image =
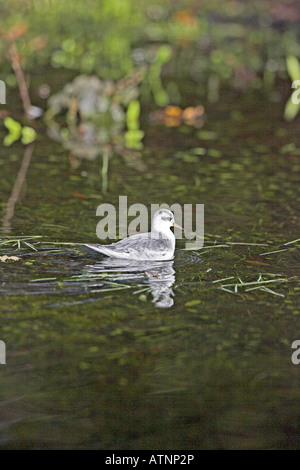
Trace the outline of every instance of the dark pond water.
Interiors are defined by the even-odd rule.
[[[0,264],[1,282],[1,339],[6,343],[7,365],[0,365],[0,445],[4,448],[192,449],[299,448],[299,367],[291,362],[292,342],[300,338],[299,319],[299,254],[296,241],[299,236],[299,121],[287,125],[282,119],[282,103],[271,103],[260,94],[233,95],[227,92],[221,101],[211,107],[203,130],[185,126],[170,128],[150,122],[145,114],[142,125],[146,133],[141,165],[116,155],[109,162],[107,195],[101,193],[101,161],[70,162],[69,154],[46,136],[46,131],[40,123],[41,136],[34,146],[20,201],[16,204],[13,218],[3,220],[11,232],[1,232],[1,237],[41,237],[26,239],[37,251],[21,241],[19,249],[13,242],[0,246],[0,255],[20,256],[21,262]],[[184,251],[184,240],[178,240],[175,261],[150,266],[146,264],[111,263],[76,243],[96,242],[96,207],[103,202],[117,204],[119,195],[128,195],[128,203],[205,204],[205,247],[199,251]],[[0,162],[3,215],[24,155],[24,146],[16,144],[1,150]]]

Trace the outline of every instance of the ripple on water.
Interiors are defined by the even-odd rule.
[[[178,250],[176,253],[174,264],[174,268],[176,269],[180,269],[185,267],[192,266],[197,263],[202,263],[204,260],[199,256],[201,255],[197,253],[192,251]]]

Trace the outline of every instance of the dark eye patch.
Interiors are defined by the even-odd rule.
[[[170,221],[173,219],[170,217],[161,217],[162,220],[166,221]]]

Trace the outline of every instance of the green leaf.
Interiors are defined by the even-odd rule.
[[[286,64],[288,73],[292,81],[299,80],[300,78],[300,63],[296,56],[290,55],[288,55],[286,59]]]
[[[14,138],[11,134],[6,135],[3,141],[4,146],[9,147],[7,146],[11,146],[17,139],[18,141],[18,138]]]
[[[130,130],[125,133],[125,144],[127,148],[135,149],[139,149],[143,148],[143,144],[141,142],[144,136],[144,132],[141,130],[136,129],[138,130]]]
[[[300,108],[300,102],[299,104],[295,104],[292,100],[292,96],[291,96],[286,103],[284,111],[284,119],[287,121],[291,121],[296,117],[299,112]]]
[[[139,124],[140,108],[140,104],[138,100],[135,100],[131,101],[128,107],[126,115],[126,121],[128,130],[135,130],[139,129]]]
[[[22,142],[24,145],[28,145],[36,139],[36,133],[34,129],[28,126],[24,126],[23,129],[21,124],[10,117],[4,118],[4,125],[8,130],[9,134],[5,137],[3,142],[5,146],[9,146],[22,137]]]
[[[33,142],[36,138],[36,133],[34,129],[30,127],[26,126],[24,126],[22,130],[22,143],[25,145],[27,145]]]
[[[22,128],[21,124],[10,117],[8,117],[4,119],[4,124],[5,126],[8,130],[9,134],[5,137],[3,142],[5,146],[9,146],[11,145],[21,137],[21,134]]]
[[[171,59],[172,54],[172,50],[171,46],[167,45],[163,45],[158,49],[156,57],[156,61],[160,63],[161,64],[163,64],[167,62]]]
[[[169,102],[169,97],[166,91],[162,88],[160,88],[160,89],[154,92],[154,96],[155,102],[158,106],[162,107],[167,105]]]
[[[10,117],[6,117],[4,120],[4,124],[11,134],[18,134],[20,137],[22,128],[21,124]]]

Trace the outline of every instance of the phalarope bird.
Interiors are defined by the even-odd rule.
[[[87,247],[113,258],[117,258],[137,260],[170,260],[174,258],[175,244],[175,237],[173,233],[170,229],[173,226],[183,230],[179,225],[175,223],[174,216],[172,212],[166,209],[160,209],[155,213],[152,221],[151,232],[147,233],[139,233],[108,245],[92,244],[86,244]]]

